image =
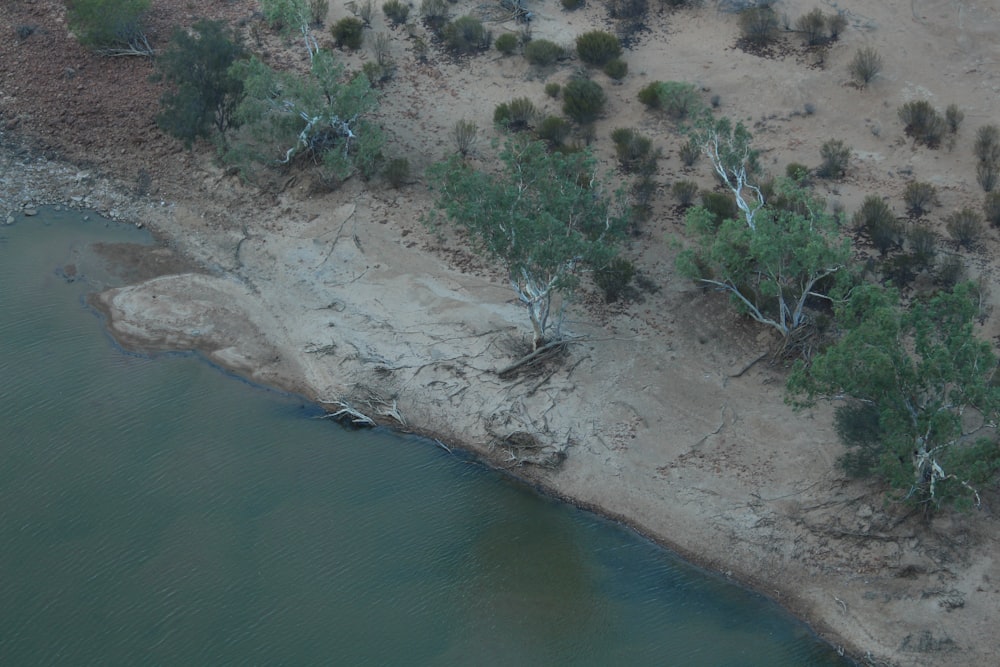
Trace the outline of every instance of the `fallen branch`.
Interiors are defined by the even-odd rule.
[[[561,351],[569,341],[562,339],[547,343],[504,368],[496,371],[496,374],[502,378],[523,367],[529,365],[536,363],[553,354],[557,351]]]
[[[337,411],[318,417],[321,419],[332,419],[342,424],[349,424],[358,427],[373,427],[378,424],[371,418],[355,409],[345,402],[337,400],[332,402],[320,401],[323,403],[336,405],[340,407]]]

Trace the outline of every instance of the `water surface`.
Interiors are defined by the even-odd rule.
[[[845,664],[831,648],[772,602],[698,569],[612,522],[538,495],[527,487],[420,440],[381,431],[348,432],[317,418],[318,410],[297,398],[251,386],[189,355],[136,356],[117,349],[82,300],[88,280],[66,281],[56,269],[69,261],[96,283],[109,279],[86,250],[91,241],[136,241],[138,232],[98,220],[82,223],[77,214],[47,211],[0,231],[0,601],[0,665],[587,665],[787,666]]]

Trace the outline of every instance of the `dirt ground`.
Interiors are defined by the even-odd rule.
[[[135,270],[136,284],[97,296],[119,341],[140,349],[193,348],[259,382],[280,385],[334,405],[340,400],[379,420],[469,448],[564,497],[617,517],[683,554],[778,599],[864,665],[1000,665],[995,627],[1000,617],[1000,564],[996,563],[998,490],[986,490],[982,510],[927,519],[883,501],[878,486],[845,478],[834,464],[842,448],[832,430],[830,405],[798,413],[784,404],[784,366],[769,363],[772,337],[674,273],[672,240],[683,228],[668,186],[682,177],[713,185],[705,163],[686,170],[676,155],[681,142],[668,122],[644,110],[635,93],[652,80],[691,81],[719,100],[719,112],[748,122],[770,170],[780,175],[789,161],[817,165],[821,143],[836,137],[851,145],[855,154],[847,177],[817,190],[852,213],[866,194],[881,193],[901,215],[901,192],[910,179],[933,182],[942,202],[927,218],[950,249],[942,219],[956,208],[981,204],[971,149],[976,127],[995,121],[1000,82],[1000,10],[994,2],[868,1],[778,3],[791,20],[816,7],[844,12],[850,26],[825,52],[806,51],[792,34],[771,58],[741,52],[736,19],[707,0],[699,9],[654,10],[625,53],[631,72],[620,85],[595,72],[609,96],[609,112],[596,126],[595,152],[610,162],[612,128],[637,127],[664,150],[654,215],[630,241],[627,254],[657,289],[629,303],[604,307],[590,294],[571,307],[566,330],[581,339],[542,373],[502,380],[496,373],[524,348],[528,322],[497,269],[472,256],[458,239],[436,237],[419,222],[431,204],[422,169],[455,149],[449,132],[457,119],[476,121],[481,135],[474,160],[490,164],[493,107],[516,96],[529,96],[541,109],[558,114],[560,104],[543,93],[545,82],[565,82],[581,65],[572,59],[543,72],[495,51],[457,61],[432,46],[428,62],[416,61],[413,36],[375,16],[370,30],[390,32],[398,72],[385,87],[378,117],[387,131],[389,156],[409,159],[414,181],[396,191],[381,181],[350,181],[334,192],[319,191],[305,173],[290,172],[262,193],[218,169],[207,146],[189,153],[155,127],[159,87],[146,60],[97,58],[68,37],[61,3],[54,0],[11,0],[0,5],[0,223],[44,203],[90,208],[152,228],[163,245],[145,260],[130,249],[109,249]],[[173,24],[194,22],[194,12],[238,24],[251,47],[288,66],[305,67],[305,56],[261,26],[253,0],[210,3],[153,0],[150,37],[163,45]],[[962,107],[966,118],[952,148],[913,147],[895,115],[900,103],[919,98]],[[575,35],[596,27],[614,29],[598,1],[569,14],[554,0],[531,0],[533,36],[571,44]],[[861,45],[877,48],[885,62],[882,75],[865,91],[850,85],[846,64]],[[495,34],[523,29],[486,2],[459,0],[452,13],[482,12]],[[973,270],[992,283],[998,232],[991,229],[968,259]],[[371,55],[339,53],[352,69]],[[334,1],[328,23],[349,13]],[[995,337],[998,318],[991,317],[982,335]]]

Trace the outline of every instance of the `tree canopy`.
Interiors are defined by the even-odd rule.
[[[714,214],[703,207],[694,207],[687,214],[687,230],[698,242],[698,247],[683,251],[678,258],[679,269],[687,276],[728,293],[737,308],[759,322],[775,329],[786,339],[809,319],[806,307],[809,298],[828,299],[837,286],[838,274],[845,275],[850,255],[849,240],[838,236],[834,219],[825,212],[825,204],[788,180],[780,184],[781,195],[776,201],[754,213],[755,223],[751,226],[744,220],[732,218],[719,223]]]
[[[150,5],[150,0],[71,0],[67,4],[69,25],[76,35],[81,44],[107,55],[134,55],[149,56],[153,54],[153,49],[149,44],[145,33],[144,20]]]
[[[963,283],[950,292],[914,302],[909,309],[901,307],[897,291],[874,285],[858,286],[838,310],[838,321],[845,330],[841,338],[813,360],[811,366],[799,363],[787,382],[790,396],[801,405],[809,405],[819,397],[849,397],[853,402],[838,408],[838,430],[853,448],[848,457],[856,472],[877,475],[889,483],[905,500],[937,506],[945,502],[979,503],[978,486],[1000,470],[1000,457],[995,430],[1000,404],[1000,388],[993,383],[998,363],[989,343],[976,338],[974,327],[980,308],[978,288],[972,283]]]
[[[236,64],[236,75],[244,81],[245,95],[236,110],[235,119],[242,124],[240,139],[227,153],[227,159],[246,168],[250,163],[273,165],[288,164],[302,154],[320,163],[325,178],[344,180],[359,171],[365,178],[375,174],[380,159],[384,138],[379,128],[367,120],[367,116],[378,107],[377,95],[364,75],[345,77],[342,66],[327,51],[315,52],[309,76],[273,70],[256,57]]]
[[[576,287],[581,270],[606,268],[615,256],[615,245],[624,233],[627,223],[621,193],[606,194],[596,172],[596,163],[589,151],[566,154],[548,152],[544,142],[521,140],[515,137],[507,140],[499,154],[500,168],[496,174],[470,168],[458,155],[429,169],[431,182],[437,191],[436,208],[450,221],[468,230],[478,251],[501,262],[507,270],[512,288],[526,308],[533,327],[535,348],[545,343],[553,294],[570,292]]]
[[[208,137],[214,129],[223,134],[235,121],[235,111],[243,96],[243,81],[233,72],[232,64],[246,56],[242,46],[220,22],[200,20],[193,27],[193,34],[179,28],[175,31],[169,47],[157,59],[157,66],[164,77],[174,88],[161,97],[161,111],[156,121],[163,130],[184,141],[189,147],[195,139]]]

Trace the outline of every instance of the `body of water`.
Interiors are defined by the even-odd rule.
[[[251,386],[189,355],[136,356],[116,348],[82,297],[106,276],[87,249],[91,242],[138,241],[140,232],[95,218],[84,223],[78,213],[44,211],[0,232],[0,665],[585,665],[786,666],[847,664],[807,628],[770,601],[685,563],[617,524],[539,495],[523,485],[419,439],[380,430],[350,432],[316,418],[321,412],[298,398]],[[84,279],[67,282],[58,269],[71,259]]]

